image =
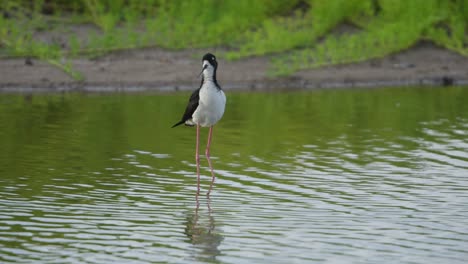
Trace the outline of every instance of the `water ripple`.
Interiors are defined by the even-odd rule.
[[[252,119],[231,113],[225,126],[217,130],[212,158],[218,178],[211,198],[196,195],[196,175],[192,148],[193,130],[165,130],[155,120],[153,111],[145,112],[145,108],[160,97],[143,97],[121,99],[85,98],[72,102],[62,123],[59,114],[50,113],[49,122],[37,124],[35,133],[30,134],[22,126],[28,127],[10,109],[0,113],[0,129],[0,135],[12,139],[3,143],[4,149],[15,149],[2,156],[0,170],[0,263],[325,263],[465,263],[468,258],[468,169],[468,119],[462,110],[455,118],[451,107],[434,118],[418,105],[403,114],[390,107],[381,113],[385,118],[363,111],[359,102],[350,118],[343,118],[347,113],[336,114],[327,103],[324,107],[327,111],[306,114],[294,103],[292,108],[279,108],[283,119],[296,121],[279,127],[273,132],[261,127],[272,120],[259,115]],[[207,190],[211,176],[206,161],[202,156],[202,191]],[[31,111],[25,116],[40,123],[42,111]],[[282,95],[307,105],[308,96]],[[81,100],[87,102],[90,113],[78,113]],[[171,110],[175,101],[166,99],[157,102]],[[156,119],[170,122],[167,113],[158,115]],[[390,126],[385,122],[371,121],[384,119],[393,120]],[[56,104],[55,98],[40,104]],[[344,105],[361,99],[341,101]],[[330,99],[326,93],[322,98],[325,102]],[[175,134],[180,141],[172,141]],[[417,93],[414,100],[421,100]]]

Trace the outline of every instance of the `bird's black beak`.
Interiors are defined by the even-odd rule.
[[[203,73],[203,72],[208,66],[208,64],[205,64],[202,70],[199,75],[199,78]]]

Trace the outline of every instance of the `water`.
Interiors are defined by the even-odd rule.
[[[154,95],[86,95],[78,94],[26,96],[18,95],[0,95],[0,262],[7,263],[269,263],[465,263],[468,259],[468,88],[409,88],[348,91],[342,90],[269,94],[229,93],[226,116],[214,131],[212,158],[218,178],[210,200],[203,195],[196,197],[196,179],[194,161],[194,129],[186,127],[170,128],[179,118],[187,101],[188,94]],[[206,161],[202,158],[202,191],[208,190],[210,177]],[[204,145],[207,133],[205,128],[202,134]]]

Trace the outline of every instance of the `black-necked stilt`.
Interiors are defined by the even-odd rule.
[[[194,91],[191,96],[185,111],[180,121],[172,126],[173,127],[183,124],[190,126],[196,125],[196,153],[195,155],[197,171],[197,194],[200,190],[200,169],[199,146],[200,127],[209,127],[209,133],[205,153],[211,172],[212,178],[209,190],[207,194],[208,196],[212,189],[215,180],[215,176],[210,158],[210,148],[212,137],[213,127],[222,117],[224,113],[226,100],[225,94],[219,85],[216,78],[217,65],[216,57],[210,53],[206,53],[202,59],[202,71],[200,74],[202,77],[200,88]]]

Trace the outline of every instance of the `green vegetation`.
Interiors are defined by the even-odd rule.
[[[174,0],[113,0],[3,0],[0,9],[0,57],[32,57],[44,60],[63,69],[77,79],[82,79],[81,75],[73,70],[70,59],[79,56],[97,56],[117,50],[157,46],[169,49],[224,47],[229,51],[222,55],[230,59],[236,59],[248,56],[271,54],[273,63],[272,74],[289,74],[295,71],[328,65],[357,62],[385,56],[408,48],[422,40],[426,40],[468,56],[468,0],[312,0],[278,1],[260,0],[256,1],[244,0],[221,1],[213,0],[186,1]],[[84,33],[78,35],[79,26],[87,28]]]
[[[353,24],[360,28],[359,32],[352,34],[345,34],[336,36],[332,34],[328,36],[321,43],[316,43],[312,48],[295,51],[284,56],[280,56],[274,59],[276,73],[287,74],[298,70],[318,67],[326,65],[358,62],[370,59],[382,57],[409,48],[421,40],[428,40],[467,56],[468,52],[468,37],[467,33],[468,19],[468,5],[463,5],[463,1],[414,0],[410,1],[380,0],[378,12],[370,16],[366,15],[352,19]],[[362,5],[361,14],[370,14],[368,7]]]

